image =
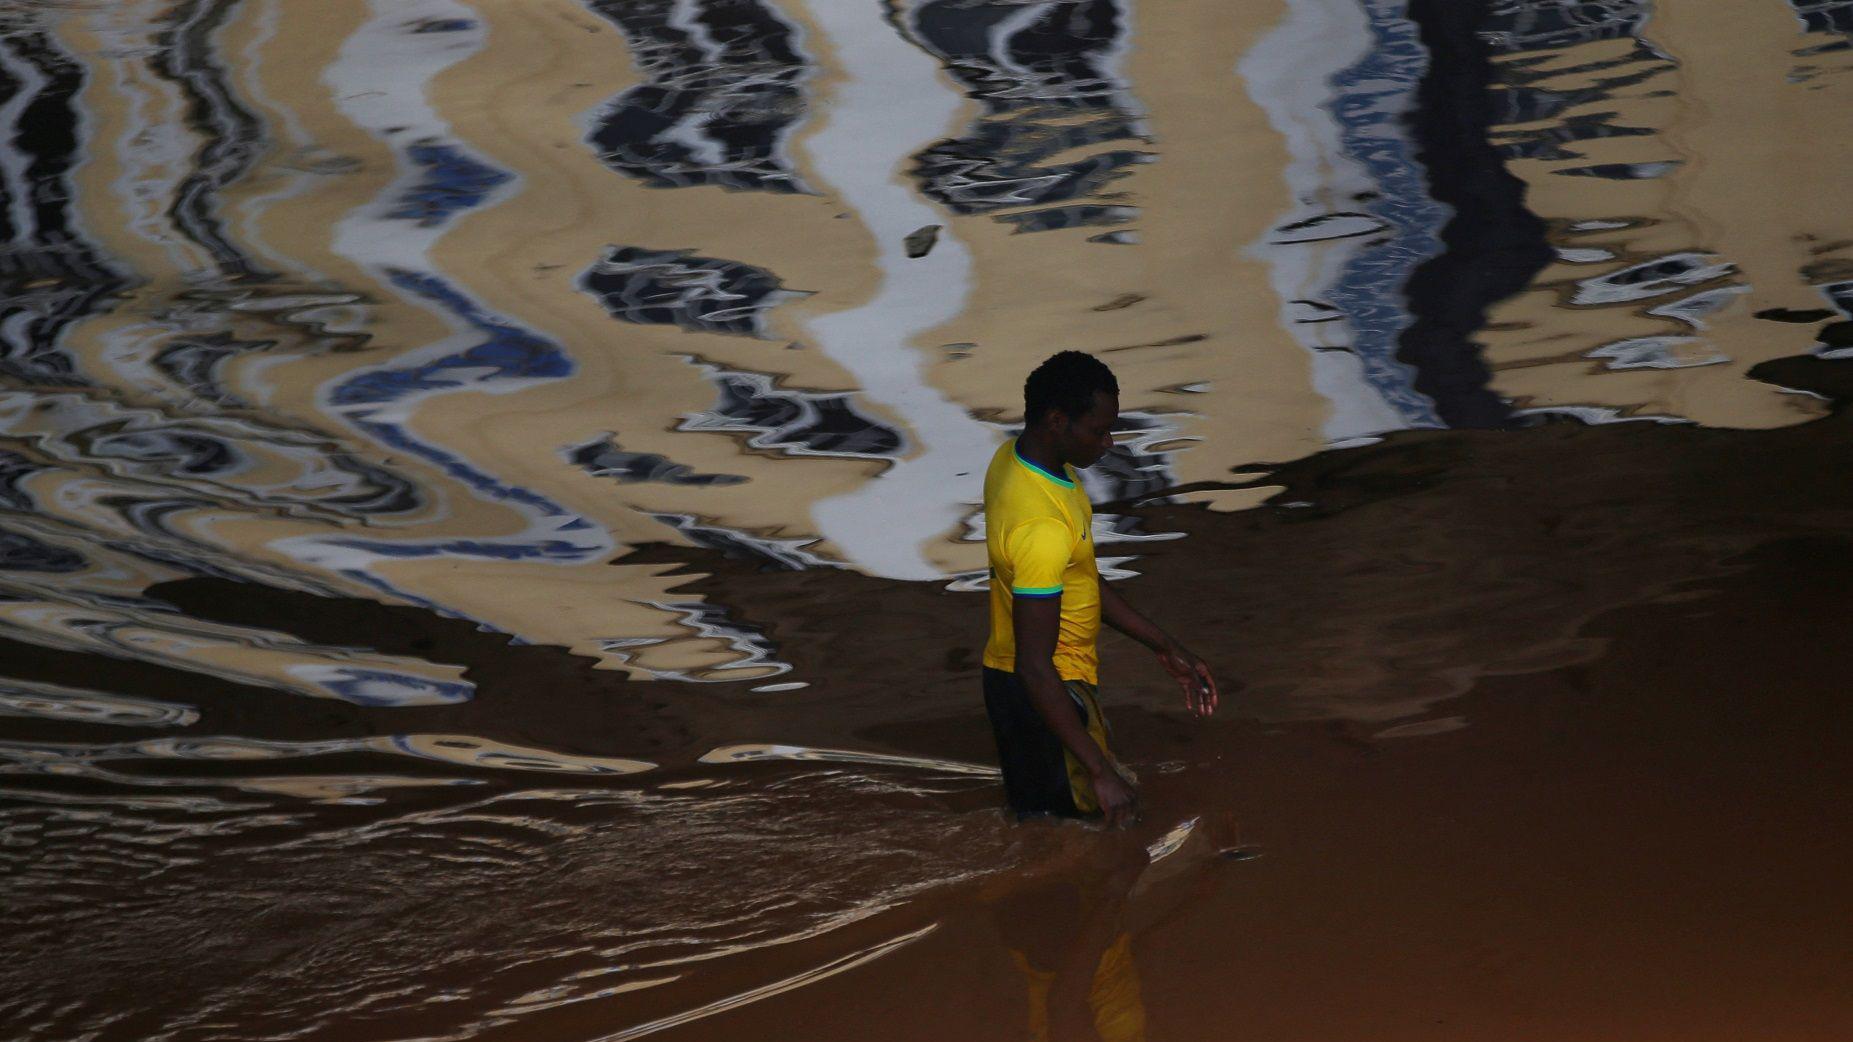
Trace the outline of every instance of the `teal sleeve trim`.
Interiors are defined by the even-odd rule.
[[[1018,597],[1030,597],[1034,598],[1059,596],[1064,588],[1058,585],[1053,587],[1024,588],[1012,587],[1011,592]]]

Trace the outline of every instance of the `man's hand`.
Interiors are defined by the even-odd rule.
[[[1103,620],[1109,625],[1152,649],[1165,669],[1177,680],[1183,690],[1187,707],[1199,717],[1208,717],[1218,706],[1218,690],[1208,667],[1195,655],[1185,649],[1131,606],[1108,583],[1102,582],[1099,586]]]
[[[1110,763],[1091,775],[1093,791],[1108,827],[1119,827],[1130,823],[1135,819],[1137,799],[1136,790]]]
[[[1218,689],[1208,666],[1194,654],[1172,641],[1159,649],[1157,655],[1164,669],[1180,684],[1188,708],[1198,716],[1208,718],[1215,710],[1218,703]]]

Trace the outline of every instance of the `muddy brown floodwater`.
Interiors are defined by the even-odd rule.
[[[1853,1037],[1853,704],[1845,698],[1853,591],[1853,219],[1847,214],[1853,3],[1834,0],[418,0],[73,0],[0,6],[0,1037],[30,1042],[749,1039],[1196,1040],[1835,1040]],[[1066,346],[1106,359],[1122,383],[1121,444],[1087,475],[1103,575],[1211,663],[1226,688],[1220,715],[1199,723],[1136,644],[1105,638],[1102,687],[1119,754],[1142,779],[1143,818],[1125,833],[1007,818],[978,687],[986,582],[978,475],[1020,421],[1022,376]]]

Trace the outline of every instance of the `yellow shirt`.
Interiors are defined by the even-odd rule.
[[[1018,456],[1014,439],[1000,448],[987,470],[983,495],[990,567],[991,632],[983,657],[984,665],[1007,672],[1016,669],[1012,606],[1018,597],[1060,597],[1060,623],[1053,663],[1061,679],[1097,683],[1097,638],[1100,626],[1099,582],[1091,536],[1091,506],[1072,467],[1064,465],[1062,476],[1050,473]]]

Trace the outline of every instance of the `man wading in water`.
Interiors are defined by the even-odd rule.
[[[1111,447],[1118,414],[1118,383],[1105,364],[1081,351],[1063,351],[1042,362],[1025,384],[1025,432],[998,450],[985,475],[984,500],[991,579],[991,633],[983,656],[985,701],[995,737],[1008,801],[1018,815],[1103,816],[1108,825],[1118,826],[1132,819],[1137,801],[1134,785],[1106,747],[1107,728],[1097,703],[1097,638],[1101,620],[1150,648],[1183,689],[1188,707],[1202,717],[1217,707],[1217,689],[1208,667],[1099,580],[1090,530],[1092,511],[1075,469],[1091,466]]]

